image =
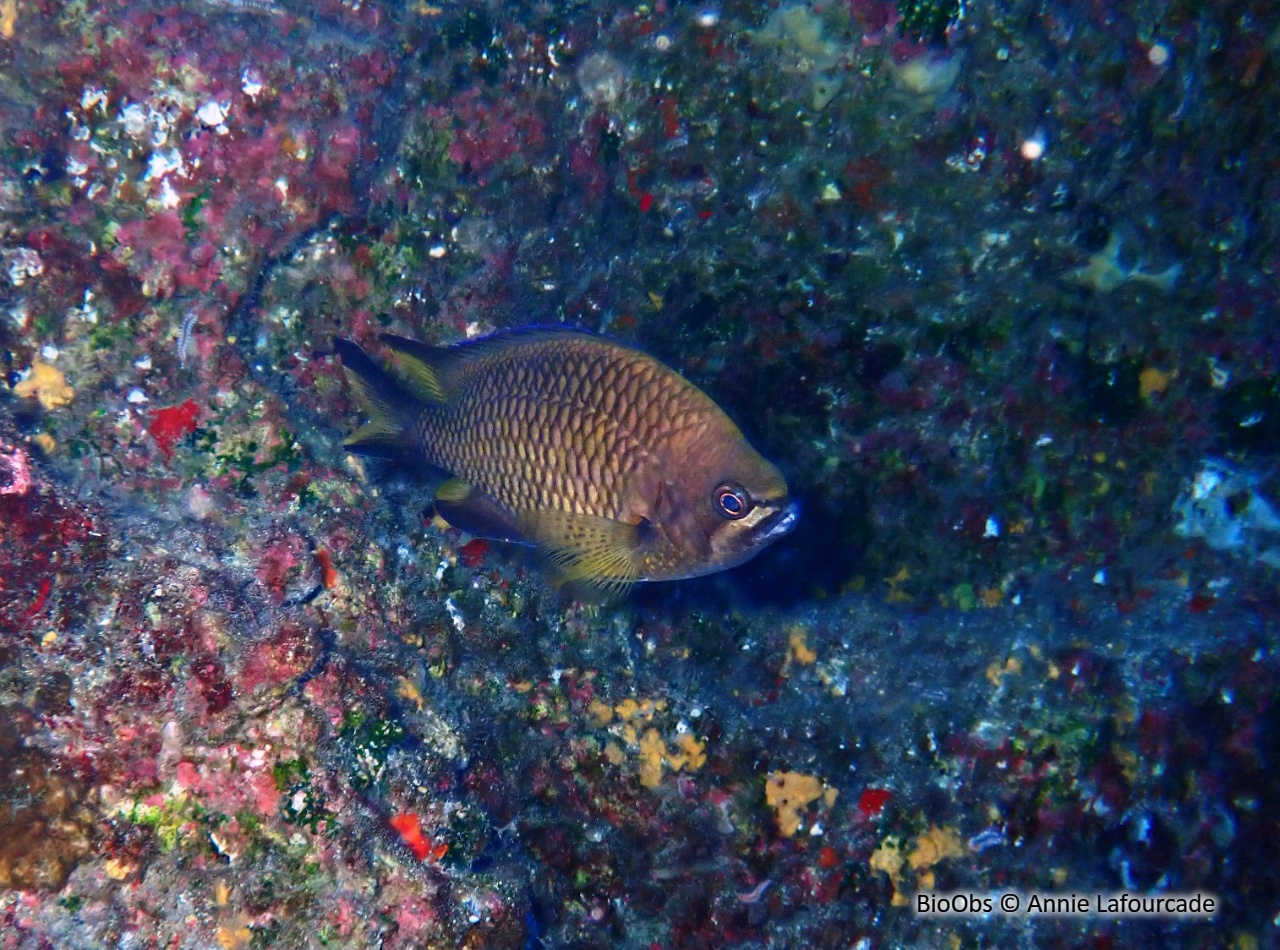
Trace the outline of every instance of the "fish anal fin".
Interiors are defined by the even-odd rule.
[[[475,536],[510,542],[526,544],[531,543],[521,532],[514,518],[496,499],[476,489],[464,480],[454,477],[445,482],[436,492],[435,505],[437,511],[450,525]]]
[[[642,535],[639,526],[608,518],[557,511],[521,512],[518,522],[523,533],[547,555],[555,566],[559,581],[572,590],[589,588],[619,596],[640,578]]]

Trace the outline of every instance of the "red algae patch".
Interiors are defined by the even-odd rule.
[[[151,413],[149,430],[165,460],[171,459],[173,455],[173,446],[179,439],[195,430],[200,409],[194,400],[189,399],[180,404],[156,410]]]

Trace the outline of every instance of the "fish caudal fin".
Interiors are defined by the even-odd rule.
[[[404,376],[407,382],[421,397],[430,402],[444,402],[454,385],[455,378],[461,367],[455,348],[430,346],[417,341],[391,334],[382,334],[379,339],[392,350],[396,360],[396,367]]]
[[[412,444],[412,423],[421,402],[404,391],[388,373],[379,366],[356,344],[346,339],[334,339],[334,346],[357,398],[370,420],[345,440],[344,445],[352,453],[387,458],[400,457]]]

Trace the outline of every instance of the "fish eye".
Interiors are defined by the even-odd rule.
[[[723,517],[732,520],[736,520],[745,516],[751,508],[751,503],[746,491],[736,485],[728,484],[721,484],[713,494],[713,498],[717,512]]]

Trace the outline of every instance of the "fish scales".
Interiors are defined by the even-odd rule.
[[[528,542],[546,550],[566,578],[614,588],[635,582],[695,576],[738,564],[792,528],[797,516],[782,475],[747,443],[738,429],[705,393],[648,355],[597,336],[555,329],[511,332],[449,348],[433,348],[398,337],[383,337],[397,357],[400,376],[390,376],[353,343],[335,341],[357,392],[373,419],[347,441],[353,451],[384,455],[410,453],[454,476],[440,491],[436,505],[447,520],[477,535]]]
[[[610,518],[622,515],[622,477],[652,463],[652,451],[644,447],[642,432],[656,429],[663,418],[689,418],[678,410],[681,391],[690,385],[675,375],[660,379],[652,368],[623,359],[627,352],[609,353],[578,346],[552,360],[505,352],[477,361],[460,391],[443,413],[427,406],[421,416],[419,434],[425,456],[436,465],[482,487],[511,508],[547,507]],[[532,448],[537,455],[528,461],[512,450],[517,446]]]

